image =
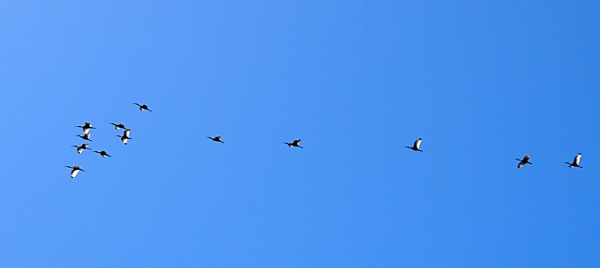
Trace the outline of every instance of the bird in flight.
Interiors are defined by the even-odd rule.
[[[80,171],[86,172],[83,170],[78,166],[64,166],[71,169],[71,173],[70,176],[71,178],[75,178],[75,177],[79,172]]]
[[[301,139],[297,139],[290,143],[291,142],[282,142],[287,145],[289,146],[287,147],[295,147],[303,148],[305,147],[300,146]]]
[[[221,140],[221,136],[217,136],[213,137],[208,136],[206,137],[216,142],[225,143]]]
[[[151,112],[152,112],[146,104],[144,104],[132,103],[138,106],[140,110],[140,111],[147,110]]]
[[[90,138],[90,133],[88,132],[89,133],[84,133],[83,137],[82,135],[76,135],[79,137],[85,140],[92,141]]]
[[[517,167],[518,168],[520,169],[521,168],[527,164],[533,164],[529,161],[530,157],[529,154],[526,154],[526,155],[523,159],[515,158],[516,160],[520,161],[520,162]]]
[[[131,129],[125,129],[123,133],[123,137],[124,136],[128,138],[130,137],[130,135]]]
[[[122,128],[124,129],[126,128],[124,124],[120,123],[119,124],[113,123],[109,123],[112,124],[115,128],[115,130],[118,130]]]
[[[121,138],[122,143],[125,145],[127,145],[128,140],[131,139],[131,138],[125,135],[116,135],[116,136]]]
[[[568,162],[564,162],[568,164],[569,164],[569,168],[575,167],[582,168],[583,168],[583,167],[579,165],[580,160],[581,156],[581,153],[580,153],[574,158],[573,163]]]
[[[84,134],[88,134],[91,128],[92,129],[97,129],[94,127],[92,127],[91,123],[87,122],[85,122],[84,125],[80,126],[74,126],[77,127],[82,128]]]
[[[86,150],[90,150],[92,149],[87,146],[90,144],[84,143],[83,144],[79,146],[78,145],[74,145],[71,147],[76,147],[77,149],[77,153],[80,154],[85,150],[88,149]]]
[[[106,151],[102,150],[100,151],[93,151],[96,153],[100,154],[103,158],[107,156],[110,157],[111,157]]]
[[[414,142],[413,146],[406,146],[406,148],[408,148],[412,150],[417,151],[424,152],[420,149],[420,145],[422,141],[422,139],[420,138],[418,139]]]

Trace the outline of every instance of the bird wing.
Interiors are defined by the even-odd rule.
[[[414,147],[417,149],[421,148],[420,147],[420,145],[422,141],[423,140],[419,139],[414,142]]]

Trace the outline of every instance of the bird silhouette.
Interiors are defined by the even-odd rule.
[[[213,137],[208,136],[206,137],[216,142],[225,143],[221,140],[221,136],[217,136]]]
[[[91,150],[91,148],[87,147],[90,145],[86,143],[84,143],[79,146],[78,145],[74,145],[71,147],[75,147],[78,149],[76,149],[78,154],[81,154],[84,150],[88,149],[86,150]]]
[[[569,168],[575,167],[582,168],[583,168],[583,167],[579,165],[580,160],[581,156],[581,153],[580,153],[574,158],[573,163],[568,162],[564,162],[568,164],[569,164]]]
[[[133,139],[129,137],[124,135],[116,135],[116,136],[121,138],[121,142],[125,145],[127,145],[127,143],[129,139]]]
[[[71,169],[71,173],[70,176],[71,178],[75,178],[75,177],[79,172],[80,171],[86,172],[78,166],[64,166]]]
[[[140,110],[140,111],[147,110],[151,112],[152,112],[146,104],[132,103],[138,106]]]
[[[407,146],[405,147],[415,151],[424,152],[420,149],[420,145],[422,141],[422,139],[421,138],[417,139],[414,143],[413,146]]]
[[[102,150],[100,151],[93,151],[96,153],[101,154],[99,155],[103,157],[103,158],[107,156],[110,157],[111,157],[106,151]]]
[[[533,163],[529,162],[530,157],[529,154],[526,154],[526,155],[523,159],[515,158],[516,160],[520,161],[520,162],[517,167],[518,168],[520,169],[521,168],[527,164],[531,164]]]
[[[90,134],[89,132],[83,135],[84,136],[80,135],[75,135],[85,140],[87,140],[93,142],[90,138]]]
[[[305,148],[301,146],[300,145],[301,139],[297,139],[292,142],[282,142],[287,145],[289,146],[287,147],[294,147]]]
[[[74,126],[77,127],[82,128],[84,134],[89,134],[90,129],[97,129],[90,124],[92,123],[86,122],[85,121],[84,125],[80,126]]]
[[[120,123],[119,124],[113,123],[111,121],[110,125],[111,123],[115,128],[115,130],[118,130],[122,128],[124,129],[126,128],[124,124]]]

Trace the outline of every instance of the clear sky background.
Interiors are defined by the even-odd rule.
[[[600,1],[233,1],[6,1],[0,4],[0,121],[2,125],[0,148],[0,267],[600,267],[600,130]],[[87,151],[79,156],[70,145],[81,144],[79,125],[86,121],[93,123],[91,148],[111,153],[112,159]],[[130,144],[123,146],[109,122],[123,123],[132,129]],[[569,169],[565,163],[581,152],[583,169]],[[65,165],[80,165],[85,171],[72,180]],[[517,170],[517,160],[529,153],[533,164]],[[305,149],[289,148],[281,142],[300,138]],[[404,148],[421,136],[423,153]],[[146,103],[154,112],[140,112],[132,102]],[[205,138],[221,134],[225,145]]]

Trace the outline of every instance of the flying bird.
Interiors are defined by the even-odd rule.
[[[84,150],[88,149],[86,150],[90,150],[92,149],[87,146],[90,144],[84,143],[83,144],[79,146],[78,145],[74,145],[71,147],[75,147],[78,149],[76,149],[78,154],[81,154]]]
[[[521,168],[527,164],[533,164],[529,161],[530,157],[529,154],[526,154],[526,155],[523,159],[515,158],[516,160],[520,161],[520,162],[517,167],[518,168],[520,169]]]
[[[84,125],[80,126],[74,126],[77,127],[82,128],[84,134],[88,134],[91,128],[92,129],[97,129],[94,127],[92,127],[91,123],[87,122],[85,122]]]
[[[574,158],[573,163],[568,162],[564,162],[568,164],[569,164],[569,168],[575,167],[582,168],[583,168],[583,167],[579,165],[580,160],[581,156],[581,153],[580,153]]]
[[[111,121],[110,125],[111,123],[115,128],[115,130],[118,130],[122,128],[124,129],[126,128],[124,124],[120,123],[119,124],[113,123]]]
[[[422,141],[422,140],[420,137],[419,139],[415,141],[413,146],[406,146],[406,148],[408,148],[412,150],[417,151],[424,152],[420,149],[420,145]]]
[[[124,136],[128,138],[130,137],[130,135],[131,129],[125,129],[123,133],[123,137]]]
[[[116,135],[116,136],[121,138],[122,143],[125,145],[127,145],[128,140],[132,138],[129,137],[124,135]]]
[[[289,146],[287,147],[295,147],[303,148],[305,147],[300,146],[301,139],[297,139],[290,143],[291,142],[282,142],[287,145]]]
[[[70,176],[71,178],[75,178],[75,177],[79,172],[80,171],[86,172],[83,170],[78,166],[64,166],[71,169],[71,173]]]
[[[221,140],[221,136],[217,136],[213,137],[208,136],[206,137],[216,142],[225,143]]]
[[[100,151],[93,151],[96,153],[100,154],[103,158],[107,156],[110,157],[111,157],[106,151],[102,150]]]
[[[75,135],[85,140],[92,141],[90,138],[90,134],[89,132],[83,135],[84,136],[80,135]]]
[[[140,110],[140,111],[147,110],[151,112],[152,112],[146,104],[144,104],[132,103],[138,106]]]

